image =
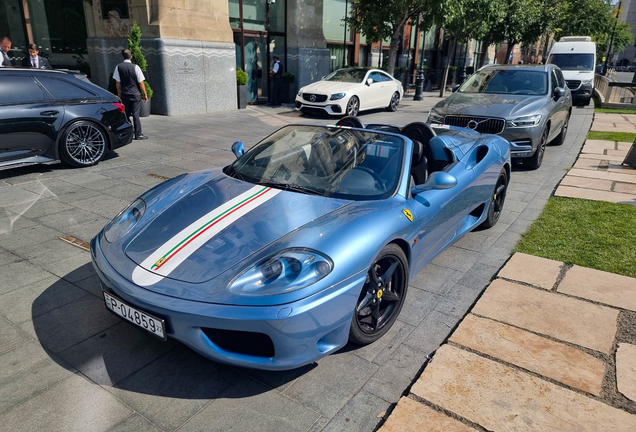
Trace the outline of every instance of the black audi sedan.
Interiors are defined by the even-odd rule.
[[[130,143],[133,137],[133,126],[127,121],[121,101],[113,94],[91,83],[85,75],[73,72],[35,69],[0,68],[0,169],[59,160],[71,166],[84,167],[97,164],[104,156],[106,152]]]

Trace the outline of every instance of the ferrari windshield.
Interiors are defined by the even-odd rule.
[[[328,75],[325,79],[325,81],[345,82],[350,83],[362,83],[367,71],[366,69],[339,69]]]
[[[547,94],[547,75],[545,71],[538,70],[497,68],[487,68],[476,72],[471,76],[469,80],[460,87],[459,92],[466,93],[487,93],[508,94],[531,95]]]
[[[268,185],[280,189],[331,197],[358,200],[374,200],[388,198],[394,194],[398,186],[402,167],[405,144],[404,139],[400,137],[374,132],[335,127],[292,125],[279,130],[255,146],[224,170],[227,175],[252,183]]]

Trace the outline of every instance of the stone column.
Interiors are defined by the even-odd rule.
[[[94,29],[87,42],[93,81],[106,89],[115,66],[121,61],[121,50],[127,46],[126,36],[134,20],[140,25],[143,33],[141,47],[148,63],[146,78],[153,89],[152,112],[156,114],[173,115],[191,114],[236,109],[236,99],[235,50],[229,21],[227,0],[129,0],[129,19],[110,15],[108,20],[101,19],[101,7],[93,7]]]
[[[323,32],[323,0],[287,0],[287,71],[295,73],[298,89],[313,82],[317,81],[330,72],[330,52],[326,47],[326,42]]]

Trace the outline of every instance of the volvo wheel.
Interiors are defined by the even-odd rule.
[[[553,142],[554,145],[562,145],[565,141],[568,129],[570,117],[570,113],[568,113],[564,122],[562,129],[560,133]]]
[[[94,123],[86,121],[80,121],[70,125],[63,135],[60,144],[60,158],[65,163],[77,167],[85,167],[97,164],[104,156],[107,146],[106,136],[102,129]]]
[[[523,163],[524,167],[533,170],[537,169],[541,166],[544,155],[547,142],[548,132],[547,126],[543,131],[539,143],[535,152],[531,157],[523,159]]]
[[[403,306],[408,286],[408,262],[402,249],[394,244],[390,244],[382,250],[368,271],[365,284],[356,303],[350,331],[349,340],[354,343],[366,345],[375,341],[387,332],[396,320]]]

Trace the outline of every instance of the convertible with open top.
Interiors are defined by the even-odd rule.
[[[111,220],[91,242],[92,259],[101,282],[107,309],[161,339],[170,337],[179,340],[202,355],[220,362],[259,369],[280,370],[297,368],[336,351],[349,342],[368,345],[383,336],[395,322],[407,298],[408,283],[434,257],[473,228],[494,226],[501,214],[510,177],[510,144],[500,137],[455,127],[435,127],[419,122],[401,127],[383,124],[362,124],[356,117],[345,117],[333,126],[305,124],[284,126],[247,151],[239,141],[231,147],[238,159],[226,167],[181,174],[149,190]]]

